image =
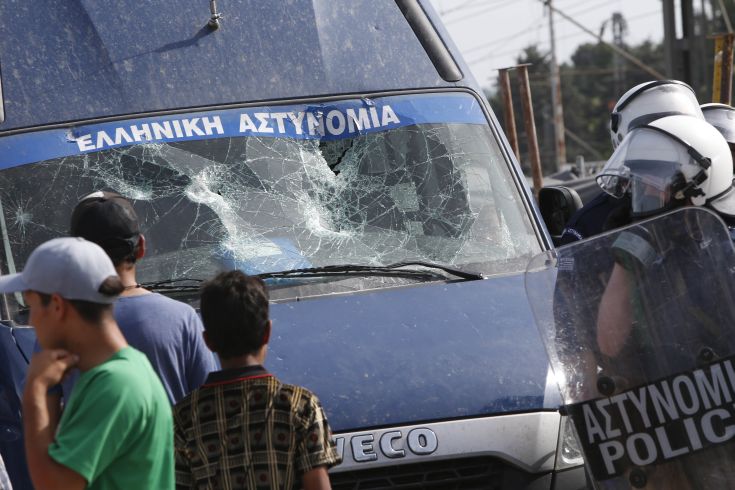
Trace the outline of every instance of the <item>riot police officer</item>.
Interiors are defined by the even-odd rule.
[[[674,115],[688,115],[702,119],[703,115],[693,90],[688,84],[675,80],[659,80],[642,83],[628,90],[617,102],[611,114],[610,129],[613,150],[619,145],[630,130],[663,117]],[[613,197],[603,191],[572,216],[562,233],[560,240],[561,245],[596,235],[606,230],[623,226],[630,222],[630,203],[626,196]]]
[[[602,371],[625,381],[628,388],[666,377],[679,367],[693,369],[702,362],[701,355],[705,348],[713,357],[720,348],[730,351],[732,342],[725,327],[727,315],[721,315],[724,306],[702,289],[691,283],[691,271],[710,260],[702,256],[707,246],[704,240],[696,246],[667,249],[666,229],[660,236],[652,235],[642,226],[623,231],[615,240],[612,247],[615,262],[604,292],[600,299],[596,325],[596,350]],[[676,115],[662,118],[633,129],[623,140],[597,178],[599,186],[614,197],[629,195],[633,220],[648,218],[682,206],[703,206],[715,212],[727,222],[735,221],[735,188],[733,184],[733,160],[726,140],[713,126],[697,117]],[[727,488],[726,471],[714,471],[705,462],[722,461],[714,467],[723,468],[731,457],[732,448],[723,446],[702,454],[689,454],[660,466],[660,470],[647,474],[647,488],[685,489],[694,488]],[[674,315],[664,302],[686,296],[693,307],[682,308]],[[690,275],[686,279],[679,270],[684,263]],[[619,387],[603,394],[609,396],[620,391]],[[705,268],[697,277],[707,281]],[[672,332],[676,332],[676,341],[671,340]]]
[[[709,103],[700,105],[705,120],[716,128],[723,136],[727,142],[733,155],[735,155],[735,108],[729,105],[718,103]]]

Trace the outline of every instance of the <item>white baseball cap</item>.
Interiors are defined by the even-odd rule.
[[[67,237],[49,240],[36,248],[30,255],[22,272],[0,277],[0,293],[12,293],[30,290],[46,294],[58,294],[67,300],[81,300],[101,304],[112,304],[118,295],[111,296],[100,293],[99,289],[103,282],[111,276],[117,277],[117,273],[111,260],[103,249],[98,245],[78,237]]]

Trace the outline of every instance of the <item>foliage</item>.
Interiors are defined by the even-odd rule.
[[[577,138],[566,136],[567,160],[574,161],[577,155],[581,155],[588,161],[605,160],[611,152],[609,129],[609,114],[618,97],[632,86],[652,79],[651,75],[623,59],[618,61],[620,68],[620,80],[616,80],[615,60],[616,54],[608,47],[601,43],[588,43],[580,45],[572,56],[571,61],[560,66],[561,87],[565,124],[567,131]],[[535,46],[528,46],[517,59],[517,64],[530,63],[529,73],[535,120],[543,172],[547,175],[556,171],[553,117],[551,98],[549,56],[540,52]],[[642,60],[647,65],[661,72],[665,71],[662,45],[648,41],[636,46],[624,46],[625,50]],[[528,150],[516,74],[511,74],[513,103],[520,148],[522,165],[528,174]],[[497,91],[489,99],[505,130],[501,93]]]
[[[589,43],[578,46],[569,63],[560,65],[560,75],[566,137],[567,161],[573,162],[579,154],[589,161],[606,160],[612,151],[608,127],[609,114],[617,99],[628,89],[653,77],[632,63],[617,55],[604,43]],[[691,21],[691,38],[687,41],[675,40],[671,67],[665,66],[664,45],[648,41],[635,46],[623,45],[624,49],[660,73],[667,73],[667,68],[671,70],[669,76],[687,81],[694,89],[701,103],[712,101],[714,34],[727,32],[727,26],[721,12],[719,0],[704,0],[692,3],[694,14]],[[536,46],[528,46],[517,59],[517,64],[530,63],[529,74],[542,167],[545,175],[556,172],[555,141],[551,100],[549,54],[540,52]],[[528,174],[528,152],[516,76],[511,74],[512,81],[513,101],[522,165]],[[501,94],[496,90],[488,99],[505,129]],[[722,0],[731,24],[735,26],[735,0]],[[675,9],[683,8],[682,2],[675,2]]]

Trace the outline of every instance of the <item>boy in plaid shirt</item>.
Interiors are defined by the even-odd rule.
[[[204,336],[207,346],[221,358],[222,370],[210,373],[204,385],[192,392],[174,407],[174,414],[177,488],[237,489],[331,489],[327,469],[340,462],[324,412],[316,396],[304,388],[282,383],[263,367],[271,328],[268,312],[268,293],[262,280],[237,271],[223,272],[204,284],[201,291],[201,311],[205,329]]]

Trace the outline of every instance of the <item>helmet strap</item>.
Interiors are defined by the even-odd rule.
[[[611,115],[611,128],[612,132],[617,133],[619,128],[620,118],[620,113],[618,112],[612,112]]]
[[[692,198],[705,195],[704,191],[701,188],[697,187],[707,180],[707,175],[704,168],[694,176],[690,182],[674,193],[674,198],[678,200],[683,200],[688,198]]]

